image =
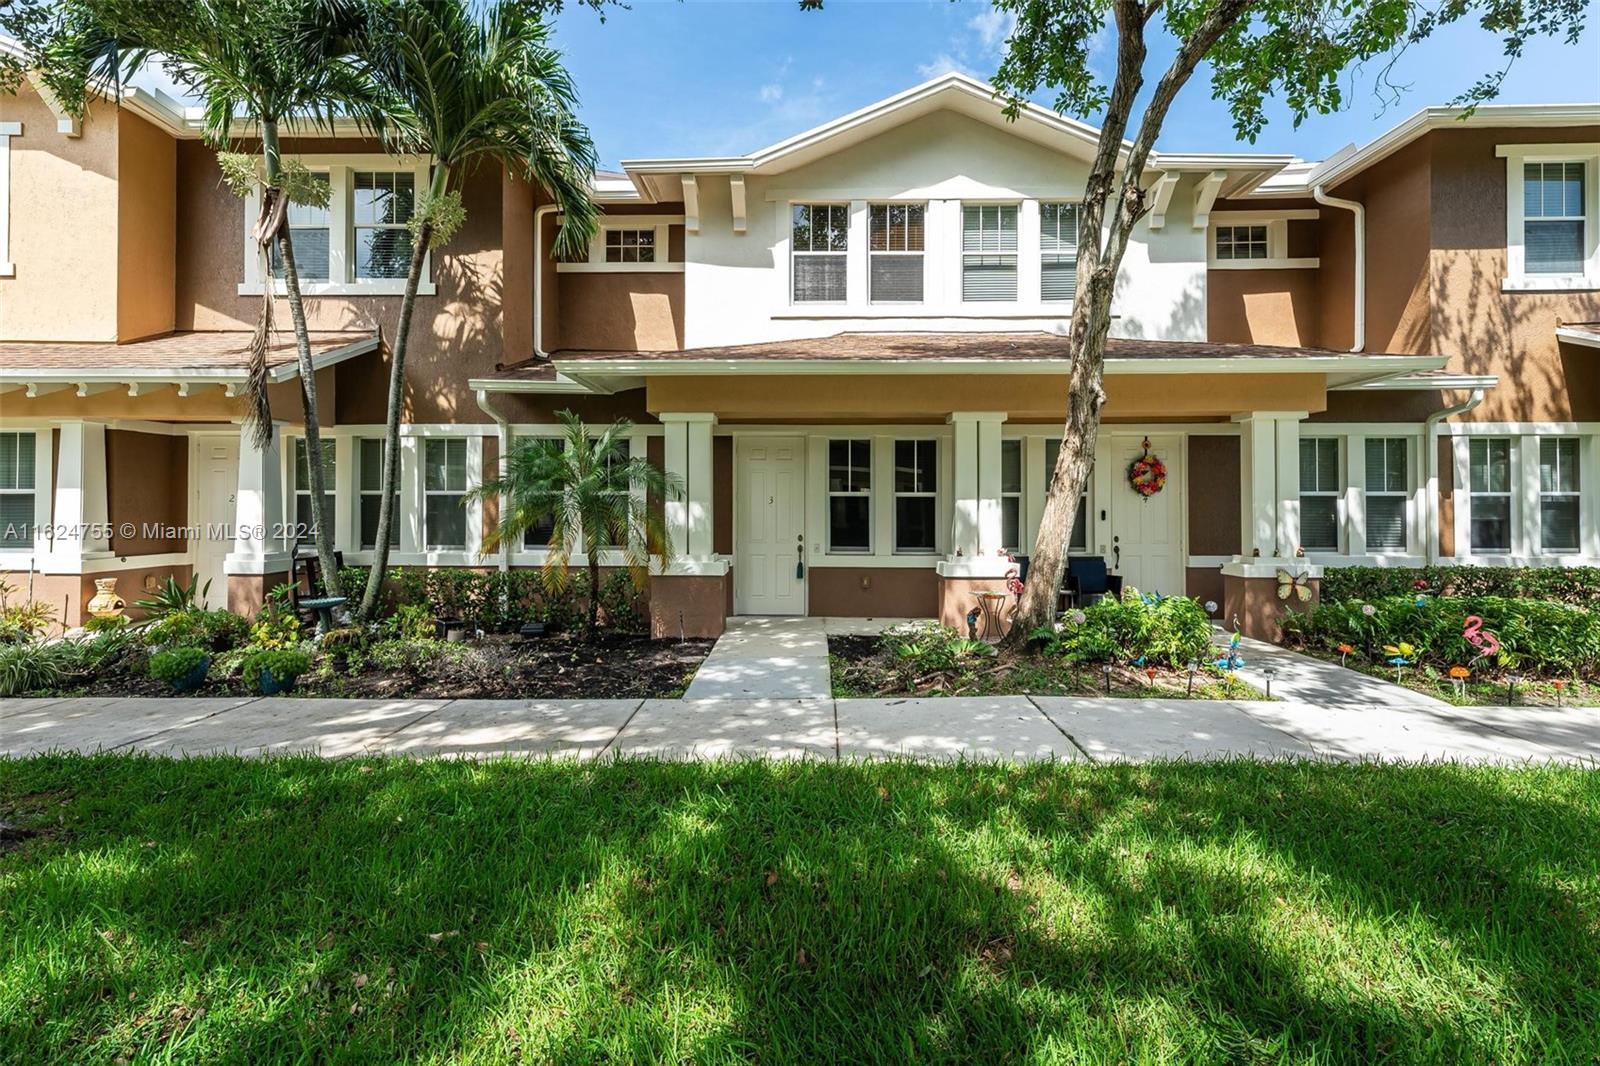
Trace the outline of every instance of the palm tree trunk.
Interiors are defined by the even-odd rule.
[[[589,577],[588,632],[591,636],[598,630],[598,615],[600,592],[600,570],[598,560],[599,550],[596,545],[588,554],[587,568]]]
[[[308,330],[291,240],[287,226],[280,225],[275,236],[284,270],[286,293],[294,329],[304,415],[305,448],[313,501],[312,528],[326,595],[340,596],[340,581],[334,553],[333,530],[326,528],[323,505],[327,490],[324,477],[315,374],[310,348]],[[266,157],[268,187],[275,188],[281,166],[276,122],[262,122],[264,152]],[[270,276],[265,280],[268,291],[265,299],[272,299]]]

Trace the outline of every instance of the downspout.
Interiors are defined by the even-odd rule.
[[[1469,412],[1481,404],[1485,396],[1484,388],[1474,388],[1466,401],[1434,412],[1425,418],[1425,436],[1427,487],[1423,509],[1425,518],[1426,560],[1429,566],[1437,565],[1440,558],[1439,546],[1441,533],[1437,522],[1442,512],[1438,494],[1438,456],[1439,424],[1445,419]]]
[[[1364,206],[1356,201],[1328,196],[1323,185],[1319,184],[1313,188],[1313,197],[1319,204],[1349,210],[1354,217],[1354,308],[1353,343],[1349,351],[1356,354],[1364,351],[1366,344],[1365,334],[1366,322],[1366,235]]]
[[[475,393],[476,402],[480,409],[494,420],[498,428],[497,476],[503,477],[506,465],[510,443],[510,433],[507,419],[493,405],[489,399],[488,389],[478,389]],[[504,572],[509,570],[510,542],[502,539],[499,548],[498,570]],[[503,493],[500,498],[500,509],[499,520],[504,521],[506,499]],[[537,327],[535,327],[535,336],[537,339]]]
[[[552,204],[536,208],[534,215],[534,249],[535,257],[533,271],[534,300],[533,305],[533,347],[535,357],[542,358],[548,357],[542,346],[543,264],[542,241],[542,223],[547,216],[559,210],[558,206]]]

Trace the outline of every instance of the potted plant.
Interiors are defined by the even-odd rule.
[[[156,680],[166,682],[177,692],[192,691],[204,684],[211,662],[211,657],[204,649],[193,646],[180,646],[161,651],[151,658],[149,668],[150,676]]]
[[[359,648],[364,641],[364,634],[361,628],[351,626],[331,629],[321,637],[320,644],[322,650],[330,656],[334,669],[340,672],[347,671],[349,664],[349,653]]]
[[[310,669],[310,658],[306,653],[297,649],[289,648],[257,652],[245,660],[242,669],[242,675],[246,682],[256,688],[265,696],[276,695],[290,690],[298,677]]]

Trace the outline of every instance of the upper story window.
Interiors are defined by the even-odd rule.
[[[1018,209],[1016,205],[964,205],[963,210],[963,230],[962,297],[964,301],[1017,301]]]
[[[1269,259],[1270,250],[1267,224],[1253,225],[1227,225],[1215,227],[1215,255],[1218,260]]]
[[[925,222],[925,206],[921,204],[881,204],[869,206],[869,299],[873,302],[921,302],[923,298]]]
[[[1339,466],[1339,438],[1302,438],[1299,443],[1300,503],[1300,545],[1308,551],[1339,552],[1339,500],[1342,493],[1342,482]]]
[[[290,204],[286,217],[302,294],[308,297],[402,295],[412,255],[412,239],[407,225],[415,211],[418,191],[426,187],[430,172],[428,161],[371,154],[301,156],[299,160],[329,187],[328,205],[324,208]],[[244,277],[237,290],[240,295],[259,295],[263,288],[260,258],[253,242],[247,236],[259,213],[259,192],[253,192],[245,199],[241,243]],[[417,292],[422,296],[436,293],[431,271],[431,256],[424,256]],[[270,281],[283,292],[282,265],[275,251],[269,258]]]
[[[1075,298],[1079,233],[1079,205],[1072,203],[1042,203],[1040,207],[1041,229],[1041,299],[1046,302],[1066,302]]]
[[[36,516],[36,434],[31,431],[0,433],[0,549],[29,549],[33,547]]]
[[[1600,143],[1557,143],[1553,144],[1504,144],[1496,146],[1496,154],[1506,159],[1506,272],[1501,288],[1508,291],[1600,290],[1600,199],[1596,188],[1600,167]]]
[[[1524,165],[1523,198],[1524,268],[1530,274],[1578,274],[1583,272],[1585,217],[1584,200],[1585,166],[1581,161],[1528,163]]]
[[[842,204],[795,204],[792,213],[792,297],[794,302],[845,302],[847,295],[848,207]]]
[[[604,234],[604,255],[606,263],[654,263],[656,236],[654,228],[646,229],[605,229]]]

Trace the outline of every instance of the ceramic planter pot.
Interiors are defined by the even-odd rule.
[[[280,694],[292,689],[296,681],[296,675],[279,675],[268,669],[261,669],[257,675],[257,686],[262,695],[269,696]]]
[[[113,577],[95,579],[96,592],[86,606],[89,613],[95,618],[110,618],[121,614],[125,608],[125,601],[116,594],[117,579]]]
[[[182,692],[192,691],[202,686],[205,682],[211,663],[211,658],[207,656],[200,660],[189,674],[172,682],[172,686],[175,691]]]

